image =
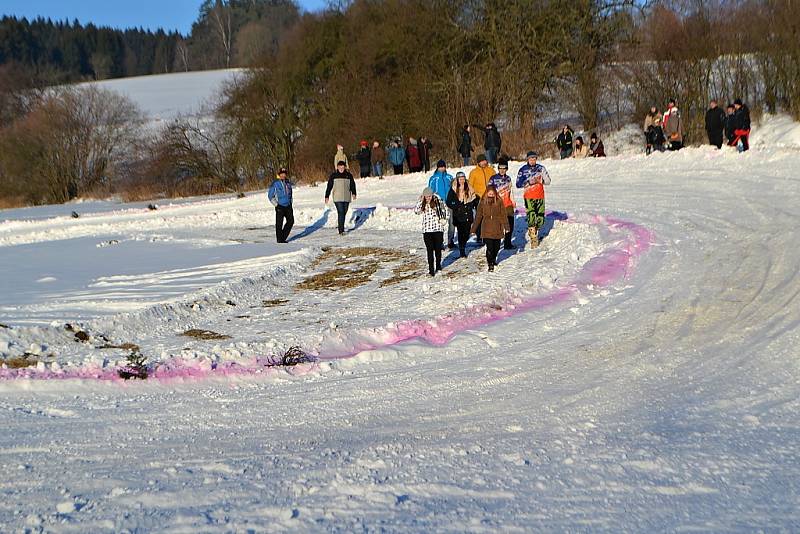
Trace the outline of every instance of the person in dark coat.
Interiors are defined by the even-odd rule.
[[[469,187],[469,183],[464,172],[459,171],[451,184],[451,188],[447,195],[446,202],[447,207],[452,211],[452,220],[457,231],[458,243],[461,258],[466,258],[466,244],[470,237],[470,228],[474,220],[473,213],[478,203],[478,199]]]
[[[345,231],[345,221],[350,202],[356,200],[356,184],[352,174],[346,169],[346,163],[342,160],[337,163],[337,170],[332,173],[329,177],[325,195],[325,203],[328,204],[330,200],[331,194],[333,194],[333,199],[338,215],[338,227],[339,235],[344,235]]]
[[[420,159],[422,160],[423,170],[427,173],[430,169],[430,156],[433,146],[431,142],[428,138],[423,136],[419,140],[418,147],[420,154]]]
[[[502,140],[498,130],[493,122],[489,122],[485,127],[476,124],[475,126],[483,132],[485,137],[484,144],[486,158],[490,165],[495,164],[500,153],[502,144]]]
[[[359,152],[355,154],[355,159],[359,160],[360,173],[360,177],[363,178],[369,177],[371,173],[371,153],[367,141],[361,140]]]
[[[733,104],[728,104],[726,109],[725,126],[725,131],[726,143],[731,146],[733,141],[736,137],[735,132],[736,127],[735,122],[735,108]]]
[[[718,107],[717,101],[712,99],[710,102],[709,107],[705,115],[705,127],[710,145],[716,146],[719,150],[723,143],[723,136],[725,128],[725,114],[722,108]]]
[[[604,150],[604,146],[602,140],[599,139],[597,133],[592,133],[590,137],[590,144],[589,151],[590,157],[606,157],[606,154]]]
[[[470,126],[465,124],[461,132],[461,139],[457,150],[460,155],[463,159],[463,166],[469,166],[470,164],[471,154],[473,150],[471,142]]]
[[[732,143],[733,146],[737,146],[739,141],[741,141],[741,146],[740,151],[745,151],[749,150],[749,136],[751,127],[751,123],[749,109],[742,101],[741,99],[737,98],[734,102],[734,120],[735,128],[734,132],[736,137]]]
[[[571,157],[573,152],[573,131],[569,125],[565,125],[561,133],[556,137],[556,145],[559,150],[561,159],[565,159]]]

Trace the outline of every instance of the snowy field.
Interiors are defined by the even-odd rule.
[[[345,237],[336,236],[335,215],[322,204],[323,188],[299,187],[295,199],[296,226],[288,245],[274,244],[274,213],[261,192],[242,199],[219,197],[161,204],[158,209],[101,202],[0,212],[0,358],[32,366],[0,369],[0,532],[231,532],[316,531],[467,532],[594,531],[791,532],[800,530],[800,248],[800,127],[784,118],[772,118],[754,135],[751,153],[695,148],[648,157],[630,153],[601,160],[544,161],[550,172],[547,235],[536,250],[526,248],[522,216],[517,217],[516,252],[502,251],[496,272],[486,273],[482,249],[471,246],[467,260],[446,254],[442,276],[427,277],[418,219],[410,210],[426,181],[422,174],[362,180]],[[122,381],[117,372],[135,346],[148,359],[152,376],[146,381]],[[293,367],[271,367],[270,361],[295,344],[314,359]],[[192,329],[206,331],[210,340],[183,335]]]

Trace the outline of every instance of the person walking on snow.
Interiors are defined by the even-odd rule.
[[[470,163],[471,154],[473,150],[469,125],[465,125],[460,133],[461,137],[457,151],[463,160],[463,166],[467,167]]]
[[[389,149],[389,153],[388,157],[389,161],[392,166],[395,175],[402,175],[404,170],[405,152],[399,139],[395,139]]]
[[[538,154],[534,151],[528,151],[527,156],[527,163],[519,170],[516,184],[517,188],[524,188],[523,198],[525,203],[529,237],[532,248],[539,245],[538,232],[545,222],[545,193],[544,186],[551,184],[551,179],[545,167],[537,163]]]
[[[709,107],[705,115],[705,127],[710,145],[715,146],[719,149],[722,147],[725,124],[725,113],[718,105],[716,100],[712,99],[710,102]]]
[[[590,144],[589,151],[591,157],[606,157],[602,140],[599,139],[596,133],[592,133],[590,137]]]
[[[573,152],[573,131],[569,125],[564,125],[562,132],[556,137],[556,145],[559,150],[560,156],[562,160],[570,157]]]
[[[346,168],[349,168],[348,160],[346,155],[345,155],[343,146],[337,143],[337,151],[334,157],[334,164],[333,168],[336,169],[339,161],[344,161]]]
[[[480,200],[485,193],[490,179],[495,174],[494,170],[489,164],[486,157],[481,153],[477,158],[477,166],[469,173],[469,184],[471,189]],[[478,225],[476,234],[478,243],[481,243],[481,229]]]
[[[495,188],[499,198],[505,209],[508,221],[508,230],[504,237],[504,248],[508,250],[517,248],[512,244],[516,207],[513,198],[512,182],[511,177],[507,174],[508,168],[508,161],[505,159],[501,159],[498,164],[498,173],[493,176],[489,181],[489,185]]]
[[[360,173],[360,177],[363,178],[369,177],[371,172],[371,152],[369,148],[368,143],[365,139],[360,142],[360,147],[359,151],[354,157],[359,161]]]
[[[434,276],[436,272],[441,271],[441,261],[443,238],[443,227],[446,217],[445,207],[440,197],[430,188],[426,187],[423,191],[415,207],[414,212],[422,216],[422,221],[423,237],[426,248],[430,276]]]
[[[288,237],[294,223],[293,209],[292,204],[293,197],[292,184],[287,178],[289,173],[285,168],[281,168],[278,173],[276,178],[271,185],[267,194],[269,200],[275,209],[276,219],[276,237],[278,243],[287,243]]]
[[[476,212],[476,216],[471,229],[472,233],[476,233],[477,228],[482,228],[483,239],[486,245],[486,257],[489,271],[492,272],[497,264],[497,256],[499,252],[501,240],[509,232],[508,221],[506,210],[498,196],[496,189],[491,185],[486,188],[484,197],[480,201]]]
[[[383,177],[383,165],[385,158],[385,152],[379,141],[375,140],[373,143],[371,150],[371,160],[372,164],[373,176],[376,176],[382,179]]]
[[[356,200],[356,184],[352,175],[346,168],[346,162],[343,160],[337,163],[337,170],[332,173],[329,177],[325,195],[325,203],[328,204],[330,200],[331,194],[333,194],[333,199],[338,215],[338,229],[339,235],[344,235],[345,231],[345,221],[350,202]]]
[[[740,98],[734,100],[734,127],[735,125],[734,133],[736,137],[731,143],[732,146],[738,146],[739,142],[741,142],[740,152],[749,150],[749,136],[751,128],[751,122],[749,108],[744,104]]]
[[[574,149],[572,154],[572,158],[585,158],[589,156],[589,148],[585,144],[581,135],[575,138]]]
[[[458,245],[461,259],[466,257],[466,244],[470,236],[470,228],[474,220],[473,214],[478,202],[477,198],[470,188],[468,181],[464,172],[458,171],[451,185],[451,188],[446,198],[446,204],[450,211],[452,219],[457,230],[458,240]]]
[[[682,119],[674,99],[670,99],[667,110],[664,114],[662,122],[662,128],[668,142],[670,143],[669,148],[670,151],[676,151],[683,148],[683,136]]]
[[[440,159],[437,163],[437,169],[433,175],[429,178],[428,187],[432,189],[440,199],[446,199],[451,187],[453,179],[452,175],[448,174],[446,168],[446,162]],[[447,230],[448,246],[451,250],[455,248],[454,240],[455,232],[455,228],[452,216],[448,208],[447,212],[448,226]]]

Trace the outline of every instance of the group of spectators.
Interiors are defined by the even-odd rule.
[[[705,127],[709,144],[721,148],[724,143],[736,147],[740,151],[749,150],[750,115],[748,107],[743,103],[741,99],[737,98],[723,110],[715,99],[711,100],[705,116]],[[679,150],[684,147],[684,131],[681,115],[674,99],[669,99],[666,111],[662,114],[656,106],[651,107],[645,118],[643,128],[646,144],[646,151],[648,155],[654,151]]]
[[[562,160],[568,158],[605,157],[606,155],[603,143],[599,138],[597,134],[593,132],[590,136],[590,143],[587,145],[581,135],[575,136],[574,130],[566,123],[562,130],[554,140]]]
[[[361,140],[359,150],[350,157],[358,162],[360,178],[373,176],[382,178],[384,174],[384,165],[387,161],[392,166],[393,174],[403,174],[405,165],[410,172],[430,171],[430,161],[433,144],[427,137],[423,136],[418,139],[412,137],[408,138],[405,148],[400,138],[395,138],[385,149],[377,139],[370,144],[365,140]],[[345,168],[349,168],[349,160],[342,145],[337,145],[337,151],[334,157],[334,168],[342,160],[345,164]]]

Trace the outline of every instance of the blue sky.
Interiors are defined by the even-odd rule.
[[[197,18],[198,10],[202,0],[0,0],[0,16],[5,15],[33,18],[37,16],[49,17],[55,20],[72,20],[76,18],[83,23],[92,22],[97,25],[103,25],[120,28],[140,26],[156,30],[159,26],[167,30],[176,29],[183,33],[188,33],[192,23]],[[325,0],[300,0],[298,5],[307,10],[315,10],[325,6]]]

